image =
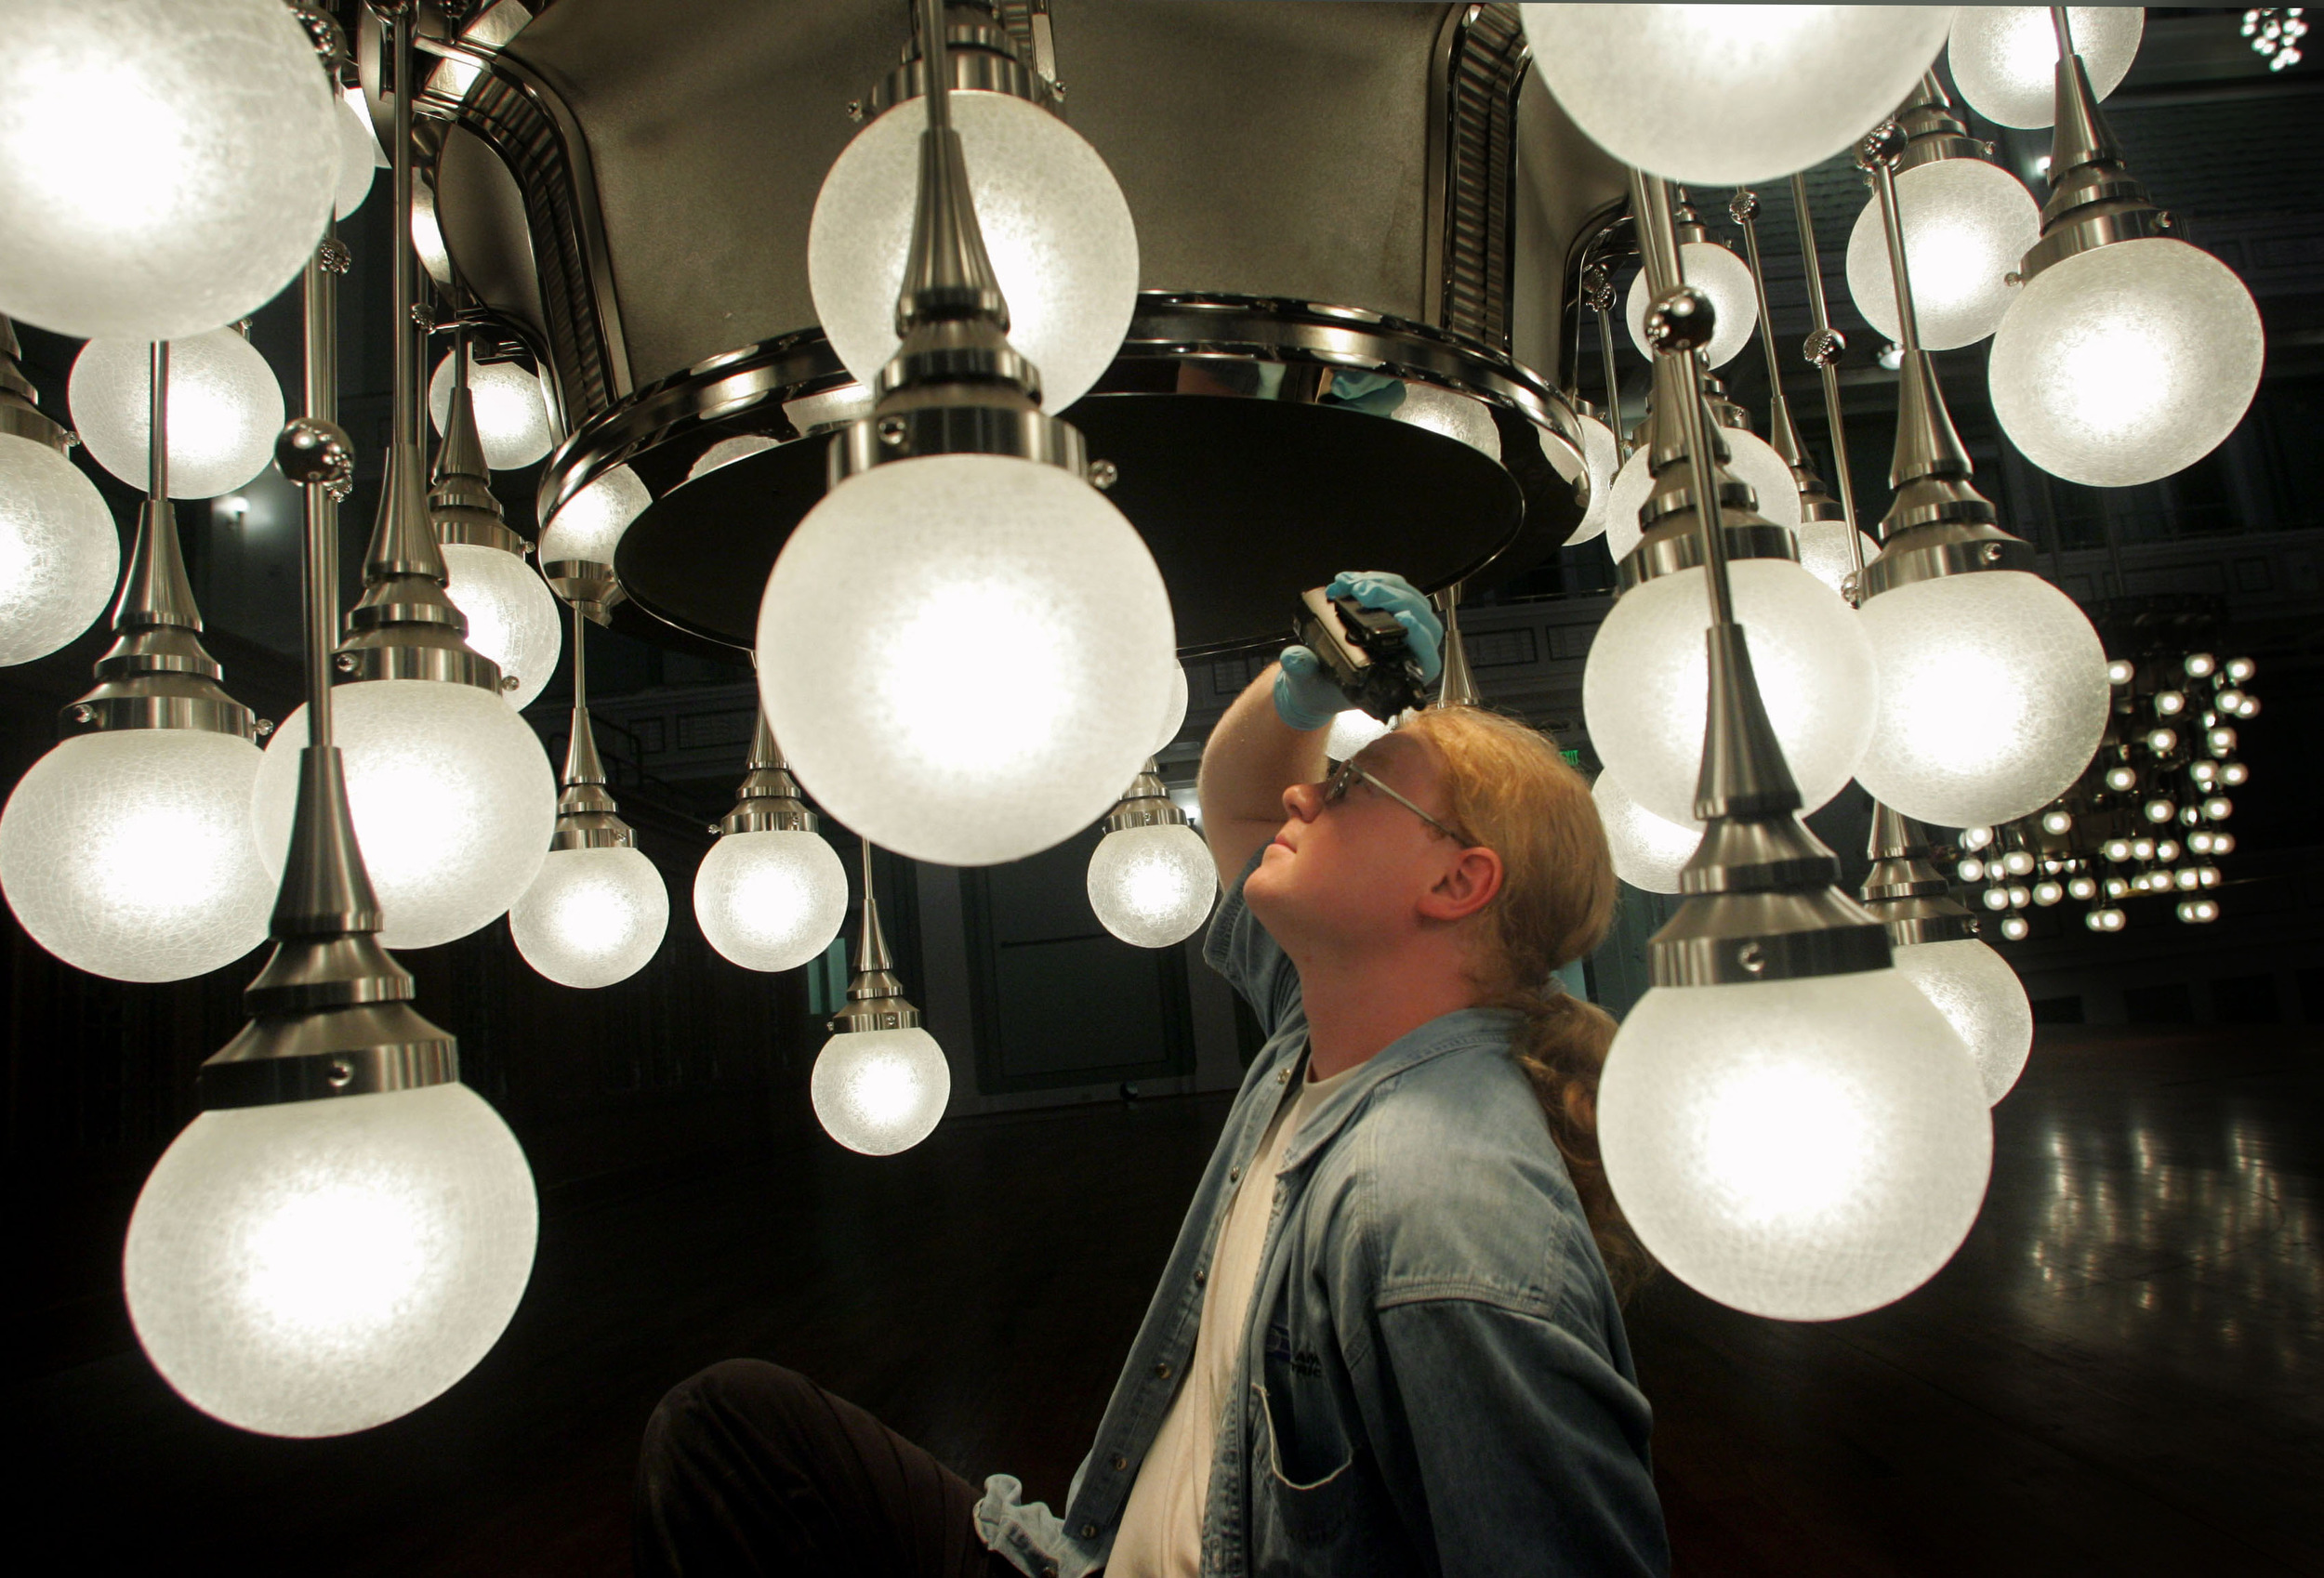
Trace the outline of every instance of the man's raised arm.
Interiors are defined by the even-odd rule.
[[[1280,664],[1272,664],[1235,700],[1213,730],[1206,744],[1197,781],[1202,829],[1223,884],[1232,886],[1255,854],[1287,819],[1281,796],[1288,786],[1322,777],[1328,717],[1322,727],[1298,730],[1283,719],[1274,699]]]

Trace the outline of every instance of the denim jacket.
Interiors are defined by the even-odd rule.
[[[1649,1405],[1638,1388],[1617,1302],[1571,1182],[1525,1075],[1511,1057],[1512,1013],[1474,1007],[1440,1017],[1382,1049],[1317,1109],[1287,1146],[1275,1178],[1241,1184],[1273,1115],[1304,1071],[1307,1024],[1295,968],[1245,907],[1239,880],[1213,920],[1205,955],[1248,1000],[1271,1033],[1243,1084],[1061,1519],[1006,1474],[992,1477],[975,1516],[984,1541],[1034,1578],[1079,1578],[1103,1567],[1131,1486],[1193,1354],[1209,1264],[1236,1187],[1273,1187],[1274,1202],[1235,1392],[1223,1400],[1201,1541],[1204,1577],[1667,1573],[1669,1550],[1648,1461]]]

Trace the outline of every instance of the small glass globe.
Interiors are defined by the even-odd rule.
[[[1590,504],[1583,519],[1567,540],[1566,546],[1577,546],[1605,534],[1611,517],[1611,489],[1621,464],[1616,437],[1604,422],[1583,415],[1577,420],[1581,433],[1583,457],[1591,485]]]
[[[1109,665],[1109,653],[1167,652],[1176,646],[1169,600],[1150,551],[1130,523],[1097,491],[1059,467],[1004,457],[963,454],[888,463],[844,480],[812,510],[786,543],[766,586],[757,633],[758,675],[767,717],[798,777],[836,819],[878,845],[935,864],[983,865],[1020,859],[1063,841],[1103,814],[1148,758],[1168,696],[1167,670],[1152,659]]]
[[[471,350],[469,377],[472,405],[487,467],[494,471],[519,469],[533,465],[548,454],[555,441],[540,380],[518,362],[477,362]],[[456,371],[450,353],[438,362],[429,386],[429,405],[432,425],[440,434],[448,421]]]
[[[2006,282],[2040,238],[2040,213],[2033,197],[2011,172],[1979,159],[1952,157],[1906,170],[1895,178],[1899,219],[1906,238],[1908,268],[1921,347],[1934,352],[1971,345],[1995,332],[2016,289]],[[1902,337],[1883,221],[1877,198],[1862,209],[1849,239],[1846,268],[1851,296],[1868,323],[1892,342]]]
[[[2040,577],[2023,572],[1987,572],[1913,583],[1868,599],[1857,616],[1878,665],[1874,730],[1855,774],[1869,794],[1908,817],[1941,827],[1987,826],[2033,813],[2075,782],[2095,753],[2106,721],[2111,693],[2100,640],[2075,602]]]
[[[644,854],[631,847],[554,849],[548,852],[536,877],[508,912],[512,937],[521,953],[538,973],[564,986],[582,989],[601,988],[627,979],[651,961],[667,932],[669,896],[659,872]]]
[[[1716,314],[1714,334],[1707,353],[1710,366],[1723,365],[1750,345],[1757,322],[1756,292],[1748,266],[1729,249],[1714,241],[1687,242],[1680,247],[1686,283],[1710,296]],[[1644,269],[1633,277],[1624,303],[1626,322],[1634,348],[1651,361],[1653,354],[1644,340],[1644,315],[1653,299]]]
[[[368,1428],[417,1409],[459,1381],[497,1342],[529,1282],[538,1226],[534,1181],[520,1145],[490,1104],[458,1082],[421,1089],[205,1111],[180,1134],[151,1173],[130,1221],[124,1258],[125,1293],[137,1336],[157,1371],[194,1408],[244,1430],[292,1438],[334,1436]]]
[[[1189,826],[1175,824],[1128,828],[1107,833],[1093,853],[1088,873],[1088,890],[1095,914],[1110,934],[1135,946],[1155,949],[1174,945],[1195,933],[1208,917],[1218,890],[1218,873],[1204,839]]]
[[[107,608],[120,570],[120,542],[114,520],[97,487],[81,469],[48,445],[11,434],[0,434],[0,665],[26,663],[59,650],[86,630]]]
[[[777,446],[775,440],[760,435],[738,435],[713,443],[690,467],[686,480],[690,481],[733,462]]]
[[[1945,44],[1951,7],[1529,4],[1520,7],[1536,66],[1557,100],[1586,134],[1619,160],[1685,184],[1730,186],[1766,180],[1822,163],[1894,112]]]
[[[726,959],[745,968],[772,972],[799,967],[825,952],[846,918],[848,880],[838,856],[823,836],[812,832],[770,830],[727,834],[716,840],[698,870],[693,895],[696,917],[706,940]]]
[[[1152,754],[1157,756],[1175,741],[1184,723],[1190,700],[1188,684],[1182,665],[1179,663],[1176,651],[1167,653],[1167,694],[1162,721]]]
[[[285,415],[281,387],[266,359],[233,329],[218,329],[170,342],[167,414],[169,493],[175,498],[212,498],[243,487],[269,467]],[[149,484],[151,435],[151,346],[143,342],[91,340],[77,356],[69,381],[68,401],[74,425],[90,456],[115,477],[141,490]]]
[[[2028,1059],[2035,1028],[2028,997],[2014,969],[1991,947],[1974,938],[1900,946],[1894,953],[1896,971],[1912,980],[1946,1018],[1972,1054],[1987,1104],[1997,1103],[2016,1083]]]
[[[1842,592],[1845,581],[1856,572],[1856,559],[1850,552],[1845,520],[1802,521],[1795,531],[1802,566],[1836,592]],[[1868,535],[1859,532],[1857,537],[1863,562],[1868,565],[1879,554],[1879,545]]]
[[[612,565],[617,546],[626,530],[653,501],[644,484],[628,466],[618,466],[598,476],[564,504],[550,519],[536,546],[535,557],[543,566],[574,560]]]
[[[1670,822],[1690,822],[1702,754],[1708,688],[1705,634],[1710,618],[1699,568],[1644,582],[1620,598],[1596,635],[1585,667],[1583,699],[1591,734],[1602,759],[1639,804]],[[1869,734],[1875,685],[1872,655],[1853,610],[1796,563],[1778,559],[1746,559],[1728,566],[1736,616],[1745,628],[1759,690],[1790,769],[1810,811],[1828,802],[1852,777]]]
[[[2040,272],[2017,294],[1994,337],[1987,372],[1996,416],[2012,440],[2036,465],[2060,478],[2092,486],[2120,487],[2154,480],[2183,469],[2215,448],[2238,425],[2255,392],[2265,354],[2261,320],[2248,290],[2231,270],[2208,254],[2174,238],[2148,238],[2112,244],[2074,256]]]
[[[451,543],[440,546],[448,572],[446,594],[468,620],[468,644],[518,681],[515,689],[502,692],[505,702],[520,710],[535,700],[557,668],[561,653],[564,623],[557,598],[537,572],[521,557],[488,546]]]
[[[331,210],[338,168],[337,106],[305,32],[277,0],[40,0],[9,7],[7,48],[0,52],[0,312],[70,335],[146,342],[189,335],[250,315],[302,270]]]
[[[187,980],[230,964],[264,941],[277,885],[259,855],[251,820],[251,790],[262,758],[257,747],[237,736],[186,730],[125,730],[73,736],[42,756],[18,783],[0,817],[0,887],[25,928],[43,948],[77,968],[116,980],[151,982]]]
[[[338,151],[334,206],[335,216],[342,221],[357,211],[369,193],[376,173],[373,133],[365,116],[348,101],[341,99],[336,117]]]
[[[1947,1263],[1973,1224],[1987,1187],[1992,1131],[1983,1088],[1958,1035],[1909,980],[1892,968],[1811,979],[1650,990],[1629,1013],[1609,1050],[1599,1095],[1599,1137],[1608,1182],[1648,1252],[1690,1287],[1745,1312],[1783,1320],[1832,1320],[1873,1309],[1908,1294]]]
[[[1139,283],[1139,246],[1129,209],[1103,158],[1063,120],[1020,99],[996,92],[955,91],[948,101],[962,145],[972,201],[988,256],[1009,309],[1010,343],[1039,370],[1044,408],[1060,412],[1086,392],[1114,359],[1130,321]],[[917,97],[897,104],[864,127],[835,162],[819,193],[807,241],[812,295],[832,348],[867,388],[899,346],[893,322],[915,221],[925,103]]]
[[[848,1032],[834,1035],[820,1052],[811,1076],[811,1099],[819,1121],[835,1140],[852,1150],[869,1155],[889,1155],[911,1148],[932,1132],[947,1106],[951,1084],[947,1059],[932,1036],[922,1028]]]
[[[1961,7],[1953,20],[1947,53],[1951,74],[1961,95],[1979,114],[2000,125],[2024,129],[2052,126],[2054,117],[2055,71],[2060,57],[2048,7]],[[2080,57],[2094,97],[2102,101],[2119,85],[2136,55],[2143,33],[2144,7],[2108,6],[2068,7],[2069,27],[2076,53]]]
[[[1766,441],[1745,430],[1721,427],[1719,431],[1730,454],[1726,468],[1734,478],[1753,489],[1759,515],[1775,525],[1797,527],[1801,516],[1797,480],[1788,465]],[[1653,493],[1655,480],[1649,467],[1651,444],[1641,444],[1616,475],[1608,493],[1606,536],[1609,550],[1618,562],[1638,546],[1644,532],[1638,514]]]
[[[1389,733],[1392,726],[1358,708],[1349,708],[1336,714],[1326,736],[1326,755],[1333,761],[1349,761],[1367,745]]]
[[[538,873],[554,830],[558,787],[538,738],[522,717],[493,693],[469,685],[388,678],[334,687],[334,734],[342,756],[350,806],[361,852],[385,916],[379,940],[396,950],[432,946],[467,935],[497,918],[525,891]],[[287,848],[297,796],[299,756],[307,743],[307,710],[302,705],[274,731],[257,775],[254,802],[261,856],[279,873]]]
[[[1591,792],[1605,834],[1616,874],[1622,881],[1644,890],[1672,894],[1680,891],[1680,871],[1698,849],[1704,826],[1690,817],[1685,823],[1672,822],[1638,805],[1610,770],[1600,773]]]

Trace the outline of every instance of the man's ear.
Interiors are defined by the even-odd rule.
[[[1428,919],[1447,922],[1461,920],[1486,907],[1499,893],[1505,874],[1499,856],[1489,848],[1474,847],[1463,849],[1433,887],[1420,898],[1419,913]]]

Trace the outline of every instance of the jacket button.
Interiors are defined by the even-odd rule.
[[[1207,1270],[1199,1269],[1195,1273],[1194,1280],[1196,1286],[1203,1286],[1207,1282]]]
[[[1080,1537],[1085,1540],[1093,1539],[1097,1535],[1098,1528],[1094,1522],[1085,1522],[1080,1528]]]
[[[1055,1563],[1051,1562],[1043,1564],[1040,1571],[1042,1578],[1059,1578],[1059,1569]]]
[[[1155,1364],[1154,1373],[1157,1379],[1169,1379],[1172,1373],[1171,1365],[1167,1361],[1161,1361]]]
[[[1125,1454],[1116,1452],[1111,1454],[1108,1460],[1111,1467],[1116,1471],[1126,1470],[1127,1465],[1127,1459]]]
[[[1238,1165],[1230,1168],[1230,1182],[1239,1181],[1242,1168]]]

